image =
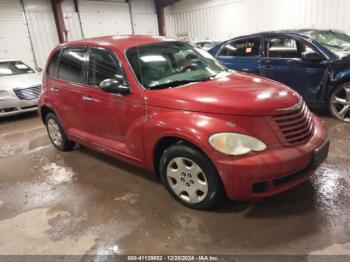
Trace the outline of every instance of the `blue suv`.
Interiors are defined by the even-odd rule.
[[[306,102],[312,107],[329,107],[331,114],[335,117],[346,122],[350,122],[350,36],[342,32],[331,30],[326,30],[304,29],[305,30],[282,31],[267,32],[235,38],[222,43],[209,51],[214,56],[230,69],[248,72],[272,79],[285,84],[292,88],[301,94]]]

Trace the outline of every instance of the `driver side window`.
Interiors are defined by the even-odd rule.
[[[118,64],[115,61],[109,52],[104,50],[92,49],[90,53],[89,65],[88,76],[88,84],[91,86],[99,86],[101,82],[107,79],[117,79],[121,80],[126,85],[126,81],[122,67]]]
[[[260,56],[261,39],[262,38],[259,36],[248,38],[236,40],[226,43],[220,52],[218,56],[227,57],[256,57]]]

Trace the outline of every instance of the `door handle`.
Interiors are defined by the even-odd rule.
[[[56,87],[54,87],[50,88],[51,91],[55,93],[58,93],[59,91],[60,90]]]
[[[82,99],[84,102],[93,102],[94,100],[95,99],[89,96],[83,96]]]

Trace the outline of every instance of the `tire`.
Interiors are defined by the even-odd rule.
[[[185,206],[195,209],[206,210],[218,207],[225,202],[226,197],[223,185],[215,167],[207,157],[203,153],[189,146],[182,144],[176,144],[164,151],[160,161],[160,173],[162,181],[168,191],[173,197],[176,200]]]
[[[68,139],[57,116],[53,113],[48,113],[45,119],[47,130],[49,137],[52,143],[58,150],[63,151],[72,151],[75,145],[75,142],[68,140]]]
[[[346,122],[350,122],[350,83],[345,83],[340,85],[332,92],[332,93],[330,98],[329,107],[330,112],[333,117],[339,120]]]

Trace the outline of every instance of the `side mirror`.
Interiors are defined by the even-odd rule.
[[[323,61],[323,57],[319,53],[313,52],[303,52],[302,55],[302,59],[306,61],[313,62],[319,62]]]
[[[124,85],[123,84],[121,80],[117,79],[106,79],[102,81],[99,86],[103,92],[112,93],[126,95],[130,93],[130,90],[128,86]]]

